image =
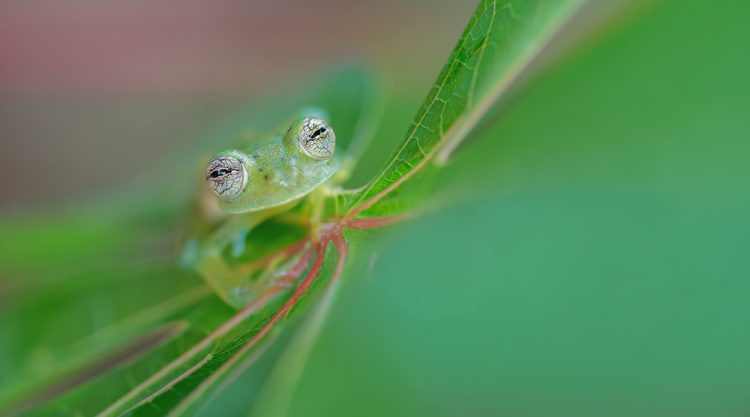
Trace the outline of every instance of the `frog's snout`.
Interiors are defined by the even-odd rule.
[[[219,198],[226,199],[232,199],[241,193],[247,184],[247,172],[243,164],[238,158],[231,156],[222,156],[212,159],[208,165],[206,172],[206,181],[208,185]]]

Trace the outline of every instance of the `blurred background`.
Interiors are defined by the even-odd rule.
[[[344,285],[286,411],[293,416],[697,416],[750,416],[750,257],[750,163],[750,103],[748,2],[638,1],[627,12],[610,19],[521,86],[435,180],[434,211],[402,225],[357,236]],[[477,4],[470,1],[156,1],[6,1],[0,2],[0,165],[6,176],[0,186],[0,320],[0,388],[11,391],[24,378],[35,379],[94,333],[114,341],[131,316],[200,280],[172,275],[172,262],[155,272],[139,265],[118,269],[121,230],[83,220],[58,230],[54,218],[25,217],[37,235],[51,227],[58,240],[7,240],[16,214],[76,207],[130,183],[134,178],[180,160],[191,169],[196,160],[174,158],[176,151],[199,155],[211,129],[248,102],[257,108],[341,61],[369,64],[387,80],[389,97],[383,123],[364,163],[378,167],[402,137]],[[161,365],[145,361],[48,406],[42,415],[88,415]],[[256,390],[271,363],[261,362],[204,409],[203,415],[247,416],[249,391]],[[90,272],[78,287],[68,286],[66,267],[106,263],[112,275]],[[74,249],[97,241],[93,253]],[[34,282],[36,276],[60,278]]]
[[[334,0],[310,1],[149,1],[109,2],[70,0],[53,2],[12,0],[0,2],[0,166],[16,178],[0,181],[0,212],[46,206],[61,199],[78,198],[122,182],[136,171],[153,168],[176,147],[206,139],[205,132],[233,108],[273,95],[289,93],[288,88],[340,62],[363,62],[381,70],[395,92],[421,99],[449,54],[475,7],[474,2],[434,1],[411,1],[357,2]]]

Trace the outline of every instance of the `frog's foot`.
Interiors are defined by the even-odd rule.
[[[301,296],[305,294],[312,284],[319,276],[325,253],[331,242],[339,255],[329,285],[334,285],[339,280],[348,255],[348,247],[343,235],[343,230],[347,228],[360,229],[378,228],[404,220],[407,216],[393,216],[387,217],[360,219],[343,218],[336,221],[324,224],[318,229],[318,242],[308,250],[304,251],[300,261],[293,267],[280,279],[275,282],[274,288],[290,286],[307,266],[307,262],[314,251],[316,255],[315,262],[303,280],[297,287],[295,291],[282,307],[255,337],[247,342],[250,346],[254,344],[273,327],[280,317],[287,314],[296,304]],[[278,254],[293,253],[308,244],[310,240],[306,239],[279,251]],[[266,262],[267,257],[255,262]]]
[[[231,244],[231,253],[233,257],[238,258],[243,254],[245,250],[247,237],[249,234],[250,230],[243,230],[239,232],[238,231],[237,235]]]
[[[247,280],[243,280],[241,275],[233,268],[227,264],[220,251],[209,251],[201,253],[191,264],[191,265],[198,273],[204,277],[206,281],[223,300],[234,307],[242,307],[253,301],[257,295],[254,287],[251,282]]]
[[[242,347],[237,353],[221,367],[229,369],[266,335],[270,332],[280,319],[284,318],[290,312],[319,276],[321,271],[326,251],[332,242],[338,254],[333,274],[328,284],[329,289],[336,285],[341,276],[348,254],[348,247],[343,236],[341,223],[335,222],[326,224],[321,227],[317,242],[304,251],[298,262],[289,270],[287,275],[278,281],[272,290],[276,289],[281,285],[287,285],[295,281],[307,267],[312,254],[315,253],[315,260],[305,276],[292,294],[283,305],[261,329],[249,340]]]
[[[219,295],[228,303],[234,307],[239,308],[243,307],[256,299],[259,293],[265,293],[269,288],[286,289],[302,274],[309,263],[313,248],[308,239],[304,239],[273,252],[255,261],[234,266],[228,264],[220,252],[209,253],[195,264],[196,269],[214,288]]]
[[[279,259],[286,261],[298,257],[302,260],[305,256],[310,257],[313,250],[317,255],[316,262],[306,277],[296,289],[294,295],[288,301],[287,310],[291,310],[300,296],[305,293],[312,283],[318,276],[321,262],[327,248],[332,242],[338,253],[338,257],[332,281],[338,280],[346,260],[348,249],[343,233],[344,229],[369,229],[383,227],[407,219],[407,215],[360,219],[344,218],[320,225],[317,229],[315,236],[304,239],[279,250],[256,261],[242,266],[240,271],[248,273],[278,264]],[[291,287],[299,276],[307,266],[306,262],[301,264],[296,262],[293,267],[285,270],[281,277],[270,281],[271,286],[275,288],[286,288]]]
[[[290,268],[286,269],[284,275],[254,301],[239,311],[235,316],[183,356],[191,357],[213,340],[229,332],[250,315],[256,312],[279,294],[286,292],[285,288],[296,282],[303,272],[308,271],[291,296],[266,324],[229,359],[218,369],[215,375],[222,375],[233,367],[243,358],[248,357],[236,370],[235,375],[245,369],[258,358],[258,354],[247,357],[247,352],[254,347],[269,333],[278,322],[288,314],[320,275],[326,251],[331,242],[338,255],[333,273],[326,290],[330,292],[340,280],[348,254],[348,247],[343,236],[343,230],[347,228],[367,229],[385,226],[404,219],[404,216],[362,219],[340,219],[323,225],[319,228],[315,243],[307,239],[280,250],[275,255],[298,253],[298,257]],[[265,259],[257,260],[255,266],[265,264]],[[314,253],[315,259],[313,266],[308,266]],[[192,368],[182,375],[188,375]]]

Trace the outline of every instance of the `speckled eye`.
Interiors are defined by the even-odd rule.
[[[237,196],[244,188],[247,181],[247,173],[241,161],[237,158],[230,156],[222,156],[213,159],[209,164],[206,173],[206,180],[208,185],[214,192],[219,197],[223,199],[230,199]]]
[[[318,159],[328,159],[332,157],[335,151],[336,138],[333,129],[323,120],[316,118],[307,118],[302,121],[299,133],[297,135],[297,141],[300,148],[306,155]]]

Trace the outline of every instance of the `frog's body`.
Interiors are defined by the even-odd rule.
[[[187,244],[182,263],[199,272],[220,296],[231,305],[239,307],[255,299],[255,284],[239,271],[227,264],[223,254],[224,249],[231,245],[234,256],[242,254],[247,235],[257,225],[274,216],[287,211],[304,197],[322,191],[326,183],[334,180],[339,164],[335,152],[335,135],[331,127],[319,117],[303,117],[278,131],[261,138],[256,138],[244,146],[217,154],[209,163],[205,173],[206,181],[223,213],[219,222],[203,237],[194,238]],[[203,212],[201,217],[204,221],[211,217],[211,213]],[[313,205],[322,199],[309,198]],[[314,223],[316,219],[306,219]]]

